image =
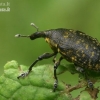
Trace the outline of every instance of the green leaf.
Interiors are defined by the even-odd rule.
[[[65,89],[65,84],[59,81],[58,87],[56,92],[52,92],[54,80],[53,75],[53,66],[51,65],[43,65],[35,67],[34,67],[32,71],[27,77],[18,79],[17,78],[18,75],[25,71],[27,71],[28,67],[23,65],[18,65],[18,64],[15,60],[11,61],[6,64],[5,63],[4,69],[4,73],[0,78],[0,100],[71,100],[71,99],[70,95],[69,95],[65,93],[60,92]]]
[[[64,83],[59,80],[58,87],[56,91],[57,92],[52,92],[53,88],[54,78],[54,74],[53,76],[54,69],[52,65],[42,65],[35,67],[34,65],[32,72],[26,77],[18,79],[17,78],[20,74],[27,71],[28,69],[28,67],[24,65],[20,65],[15,61],[14,60],[9,62],[4,66],[4,73],[0,78],[0,100],[80,100],[89,100],[90,98],[94,100],[96,100],[98,95],[99,91],[98,87],[91,91],[91,89],[87,88],[79,93],[80,92],[76,90],[80,88],[86,87],[86,81],[84,80],[77,84],[73,86],[65,85],[65,83]],[[66,71],[68,71],[75,74],[79,74],[80,73],[76,71],[74,66],[72,65],[74,64],[68,64],[65,66],[60,65],[57,70],[57,74],[61,74]],[[89,75],[90,79],[95,79],[95,83],[96,82],[100,79],[100,73],[94,72],[87,69],[87,71]],[[73,95],[72,91],[74,91],[78,93],[77,97],[75,98],[72,97]]]

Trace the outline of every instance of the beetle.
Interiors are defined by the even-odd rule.
[[[89,69],[97,71],[100,71],[100,44],[97,39],[94,38],[80,31],[76,30],[62,28],[46,30],[44,31],[39,31],[38,32],[38,27],[33,23],[30,24],[35,27],[37,30],[37,32],[36,32],[32,34],[27,36],[26,35],[22,35],[18,34],[14,36],[17,37],[28,37],[32,40],[39,38],[44,38],[45,40],[50,46],[53,51],[53,53],[45,53],[39,56],[32,64],[29,68],[28,71],[23,73],[17,77],[19,79],[20,77],[24,77],[28,75],[31,71],[33,66],[39,61],[45,59],[47,59],[51,57],[55,57],[53,58],[54,64],[54,77],[55,79],[53,91],[55,92],[58,84],[58,79],[56,74],[56,70],[60,64],[60,62],[64,59],[74,64],[77,71],[78,71],[84,74],[85,78],[87,81],[88,86],[93,89],[93,84],[89,79],[87,75],[86,70]],[[61,56],[57,62],[55,59],[58,53],[62,54],[61,55]]]

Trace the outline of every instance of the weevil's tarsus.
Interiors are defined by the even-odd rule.
[[[19,80],[20,77],[24,78],[25,77],[29,74],[29,72],[25,72],[21,74],[17,77]]]
[[[93,82],[90,82],[92,81],[88,79],[87,81],[88,85],[89,88],[93,90],[94,89]]]

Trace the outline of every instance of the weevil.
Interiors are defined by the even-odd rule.
[[[54,76],[55,80],[53,90],[54,91],[56,90],[58,83],[58,79],[56,73],[56,71],[60,63],[63,59],[67,60],[69,62],[73,63],[75,66],[76,70],[84,74],[85,78],[87,81],[88,86],[93,89],[93,83],[90,81],[86,72],[87,69],[95,70],[96,71],[100,71],[100,44],[98,40],[80,31],[76,30],[62,28],[46,30],[44,31],[38,31],[38,27],[33,23],[31,25],[35,27],[37,30],[36,32],[32,34],[27,36],[26,35],[22,35],[18,34],[14,36],[17,37],[28,37],[32,40],[39,38],[44,38],[46,42],[50,45],[50,47],[53,51],[53,53],[48,53],[48,52],[41,55],[35,60],[29,68],[27,72],[23,73],[17,77],[19,79],[20,77],[24,77],[28,75],[32,70],[32,68],[37,62],[41,60],[50,58],[51,57],[55,57],[53,58],[54,64]],[[59,60],[55,60],[56,57],[59,52],[61,54],[61,58],[60,56]]]

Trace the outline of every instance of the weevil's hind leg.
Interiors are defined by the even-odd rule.
[[[29,66],[28,72],[23,73],[17,77],[19,80],[20,77],[24,77],[28,75],[31,71],[33,66],[39,61],[45,59],[47,59],[51,57],[56,55],[58,53],[53,52],[55,53],[45,53],[40,56],[34,61],[30,67]]]
[[[58,67],[59,66],[61,61],[63,58],[64,57],[60,57],[58,61],[55,60],[54,64],[54,77],[55,79],[53,91],[55,92],[56,89],[58,84],[58,79],[56,73],[56,71]],[[53,58],[55,59],[55,57]]]
[[[86,69],[82,69],[84,68],[77,66],[75,63],[75,69],[84,75],[84,76],[87,81],[89,89],[90,87],[93,91],[94,86],[93,88],[93,82],[92,84],[91,80],[89,80],[88,76],[85,70]]]

